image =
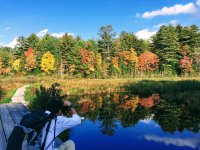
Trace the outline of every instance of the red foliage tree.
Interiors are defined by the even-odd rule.
[[[158,67],[159,62],[158,57],[157,55],[150,52],[146,52],[144,53],[139,56],[139,69],[142,71],[148,71],[146,70],[152,71],[156,70]]]
[[[29,57],[29,56],[34,54],[34,49],[32,48],[28,48],[27,51],[24,52],[24,54],[26,58]]]
[[[81,62],[83,63],[81,64],[87,64],[85,63],[89,62],[90,58],[89,59],[89,54],[88,50],[86,50],[82,48],[80,48],[80,52],[82,56]]]
[[[190,73],[192,70],[192,61],[189,57],[185,56],[180,60],[179,64],[179,68],[180,67],[182,71],[186,73],[186,72]]]

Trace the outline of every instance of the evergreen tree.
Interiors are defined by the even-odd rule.
[[[159,56],[160,62],[160,71],[161,71],[165,74],[172,74],[177,73],[179,65],[179,61],[180,57],[179,48],[178,35],[175,29],[176,28],[171,25],[167,26],[162,26],[153,38],[154,52]]]
[[[20,58],[23,57],[24,53],[29,47],[29,45],[26,38],[23,36],[19,36],[17,39],[17,41],[16,50],[14,54],[16,58]]]
[[[31,48],[36,49],[37,46],[39,42],[39,38],[35,35],[37,34],[32,33],[26,40],[27,40],[28,47]]]
[[[69,62],[68,58],[71,56],[69,56],[74,46],[75,42],[75,40],[74,40],[72,35],[70,35],[67,33],[66,33],[61,37],[59,45],[60,52],[61,68],[61,77],[63,73],[68,73],[69,67],[69,63],[68,60]]]
[[[108,26],[102,26],[100,29],[98,34],[100,38],[98,41],[99,51],[102,55],[102,67],[103,75],[106,77],[108,75],[108,71],[112,58],[111,59],[111,54],[113,50],[113,46],[114,38],[116,34],[114,31],[112,26],[110,25],[106,25]]]
[[[103,59],[105,59],[110,60],[111,58],[110,59],[110,54],[112,49],[114,38],[116,34],[113,30],[113,27],[110,25],[106,25],[108,26],[102,26],[99,31],[98,36],[99,34],[100,38],[98,41],[99,51],[100,52],[103,54]]]

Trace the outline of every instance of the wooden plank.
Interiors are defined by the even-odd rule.
[[[30,112],[27,107],[20,103],[16,103],[15,105],[16,107],[22,115],[23,116]]]
[[[17,108],[18,105],[14,104],[7,104],[7,107],[12,117],[15,122],[15,124],[19,124],[23,116]]]
[[[2,124],[1,116],[0,118],[0,150],[5,150],[6,148],[6,144],[7,144],[4,132]]]
[[[0,115],[2,122],[2,123],[4,130],[6,138],[7,140],[12,131],[15,125],[15,123],[9,112],[9,111],[6,105],[0,105]]]

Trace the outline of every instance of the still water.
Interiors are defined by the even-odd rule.
[[[188,103],[183,101],[182,102],[173,100],[165,100],[158,94],[153,94],[147,97],[143,97],[126,93],[112,93],[114,94],[95,95],[89,96],[73,97],[67,98],[75,103],[76,103],[76,108],[81,116],[85,117],[81,125],[68,131],[68,138],[75,142],[77,150],[144,150],[148,149],[161,150],[200,150],[200,122],[199,107],[196,105],[188,105]]]

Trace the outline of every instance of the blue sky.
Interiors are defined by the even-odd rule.
[[[47,32],[57,37],[61,36],[64,32],[71,33],[75,36],[79,35],[86,40],[90,38],[98,38],[97,34],[100,27],[106,25],[112,25],[117,34],[124,30],[128,32],[133,32],[140,38],[146,39],[157,31],[160,25],[171,23],[175,25],[177,24],[186,25],[197,24],[200,28],[200,0],[0,0],[0,45],[7,45],[11,44],[10,46],[15,43],[14,39],[21,35],[27,36],[32,33],[36,33],[40,36]]]

